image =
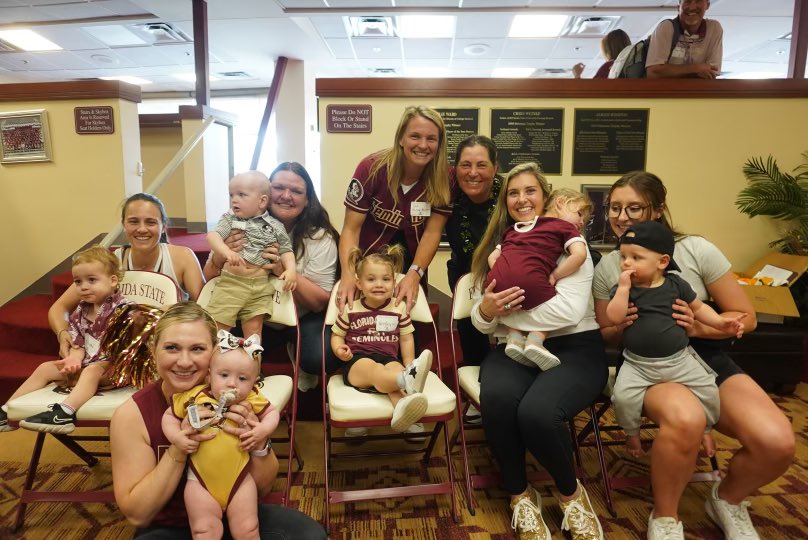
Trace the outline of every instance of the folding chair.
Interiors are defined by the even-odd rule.
[[[622,432],[622,428],[615,423],[601,425],[600,420],[604,416],[611,406],[611,397],[616,378],[617,368],[612,366],[609,370],[609,376],[607,384],[601,396],[589,408],[589,413],[592,419],[592,423],[585,426],[577,436],[577,446],[595,446],[597,450],[607,509],[614,518],[618,516],[613,504],[612,491],[625,488],[647,486],[651,484],[650,476],[642,476],[630,477],[614,476],[609,472],[604,449],[609,446],[623,445],[625,440],[611,438],[604,440],[601,434],[606,433]],[[714,482],[720,479],[719,467],[716,456],[709,457],[711,471],[695,471],[689,482]],[[644,430],[659,428],[655,423],[643,423],[640,428]],[[653,439],[643,439],[644,446],[653,442]],[[592,440],[588,439],[592,434]]]
[[[428,400],[428,408],[421,422],[426,424],[436,423],[433,429],[417,436],[406,433],[396,433],[356,437],[332,436],[331,428],[372,427],[378,426],[389,427],[394,408],[386,395],[361,392],[345,384],[341,372],[327,379],[324,359],[322,366],[323,388],[323,409],[325,480],[325,500],[324,521],[326,530],[330,531],[330,508],[332,503],[342,503],[378,499],[427,495],[450,494],[453,518],[456,524],[460,521],[454,489],[454,473],[450,450],[449,432],[446,423],[453,418],[457,407],[456,395],[441,380],[439,351],[435,349],[432,370],[428,375],[424,390]],[[332,457],[354,458],[423,453],[423,464],[428,462],[441,429],[444,433],[446,466],[448,478],[445,482],[370,489],[336,490],[331,487],[329,475]],[[374,452],[333,452],[332,444],[361,440],[368,441],[399,439],[428,438],[428,443],[421,448]],[[437,328],[433,319],[423,290],[419,288],[418,298],[410,313],[412,320],[425,323],[431,326],[436,345],[438,343]],[[339,286],[338,282],[333,289],[325,319],[323,335],[327,326],[333,325],[337,318],[336,297]],[[330,343],[323,339],[323,358],[325,358],[325,347],[330,347]]]
[[[465,488],[468,507],[470,514],[475,516],[475,501],[473,493],[474,489],[490,487],[499,483],[499,474],[471,474],[468,461],[468,447],[474,445],[484,445],[485,442],[470,443],[466,438],[466,430],[481,430],[482,424],[470,424],[466,416],[468,409],[472,405],[482,412],[480,404],[480,366],[459,366],[458,345],[454,331],[451,331],[451,343],[456,385],[458,389],[458,403],[459,417],[458,426],[452,438],[453,446],[460,438],[460,450],[465,476]],[[453,295],[451,321],[456,321],[470,317],[475,298],[481,292],[475,288],[471,274],[465,274],[457,281]],[[574,420],[570,418],[569,425],[579,475],[583,474],[583,470]],[[551,478],[545,471],[539,471],[528,475],[531,481],[545,481]],[[596,422],[595,416],[591,421]]]
[[[293,478],[292,473],[292,466],[293,460],[297,461],[298,471],[302,470],[303,462],[295,446],[294,440],[297,414],[297,392],[293,392],[297,385],[297,381],[299,370],[299,353],[296,352],[294,360],[294,373],[292,378],[287,375],[269,375],[264,378],[261,392],[280,413],[287,425],[288,437],[273,438],[273,444],[280,443],[289,443],[289,450],[288,454],[275,453],[278,458],[287,459],[286,486],[282,492],[274,492],[266,497],[266,501],[288,505],[291,486]],[[297,328],[298,324],[297,310],[291,292],[283,291],[283,282],[274,277],[269,277],[274,281],[275,289],[273,300],[273,315],[265,322],[270,322]],[[208,306],[213,291],[221,278],[216,277],[206,283],[196,302],[203,307]],[[299,351],[300,339],[298,330],[295,351]]]
[[[38,432],[21,495],[13,530],[17,531],[23,525],[27,504],[35,502],[94,502],[101,503],[114,502],[113,492],[109,490],[74,492],[41,491],[32,489],[45,439],[48,434],[61,443],[89,466],[94,466],[98,461],[97,457],[110,457],[109,451],[90,451],[76,441],[108,441],[108,435],[67,435]],[[162,307],[176,303],[180,297],[180,289],[170,277],[152,271],[126,271],[120,285],[122,293],[129,299],[141,304]],[[100,391],[78,410],[76,427],[99,427],[108,429],[110,420],[116,408],[125,402],[136,390],[133,386],[105,391]],[[21,420],[45,410],[52,403],[62,401],[56,385],[52,384],[44,388],[19,397],[8,403],[9,424],[16,427]]]

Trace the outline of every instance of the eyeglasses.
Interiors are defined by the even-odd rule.
[[[624,210],[628,219],[640,219],[643,215],[644,211],[650,206],[648,205],[643,206],[635,205],[624,207],[617,205],[608,205],[608,213],[610,217],[618,218]]]

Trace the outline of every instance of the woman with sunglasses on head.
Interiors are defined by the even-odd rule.
[[[760,488],[781,476],[792,462],[795,449],[795,439],[789,420],[759,386],[737,366],[723,349],[725,341],[734,337],[695,321],[692,311],[683,300],[677,300],[673,308],[675,321],[687,330],[691,346],[716,374],[720,403],[720,418],[714,429],[738,440],[743,446],[733,454],[723,480],[714,484],[706,502],[707,512],[729,539],[758,539],[744,500]],[[673,229],[666,201],[667,190],[658,177],[643,170],[626,174],[614,183],[609,193],[608,220],[618,238],[633,224],[650,220],[659,221],[674,233],[676,241],[673,257],[682,275],[703,302],[712,298],[721,316],[743,315],[744,333],[757,327],[754,309],[730,270],[730,263],[717,247],[702,237],[682,234]],[[660,426],[651,454],[651,478],[655,505],[649,519],[649,539],[683,539],[683,525],[678,519],[679,500],[693,472],[706,421],[702,406],[689,389],[677,383],[662,383],[649,388],[644,399],[644,414]],[[636,308],[630,308],[624,321],[617,325],[610,323],[606,313],[611,289],[617,284],[620,272],[620,254],[616,251],[604,256],[596,268],[593,286],[596,314],[604,339],[613,344],[619,344],[624,328],[637,319]]]

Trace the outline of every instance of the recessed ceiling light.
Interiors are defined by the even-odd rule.
[[[455,29],[456,17],[440,15],[434,16],[425,16],[408,15],[396,17],[398,34],[402,37],[411,39],[444,38],[450,38],[454,36]]]
[[[107,80],[117,80],[128,83],[136,85],[143,85],[152,84],[152,81],[140,77],[132,76],[109,76],[105,77],[100,77],[100,79]]]
[[[541,15],[515,15],[508,36],[512,38],[531,38],[556,37],[560,35],[570,17],[565,15],[561,15],[539,14]]]
[[[466,46],[462,49],[464,53],[469,56],[480,56],[486,53],[491,49],[490,45],[483,43],[475,43]]]
[[[0,31],[0,38],[16,47],[25,51],[45,51],[64,50],[60,46],[33,31],[25,29],[7,30]]]
[[[534,72],[535,68],[511,67],[500,67],[494,69],[492,73],[492,78],[527,78]]]
[[[196,83],[196,73],[179,73],[173,75],[175,78],[188,82]],[[222,80],[214,75],[209,75],[209,81],[217,81]]]

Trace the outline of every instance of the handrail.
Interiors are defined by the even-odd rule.
[[[197,144],[201,141],[206,131],[216,120],[215,116],[211,115],[205,119],[202,125],[196,133],[186,141],[172,158],[163,168],[152,183],[147,188],[143,190],[144,193],[153,194],[158,190],[195,148]],[[110,247],[116,238],[120,235],[123,230],[122,223],[119,222],[101,241],[100,244],[105,247]]]

